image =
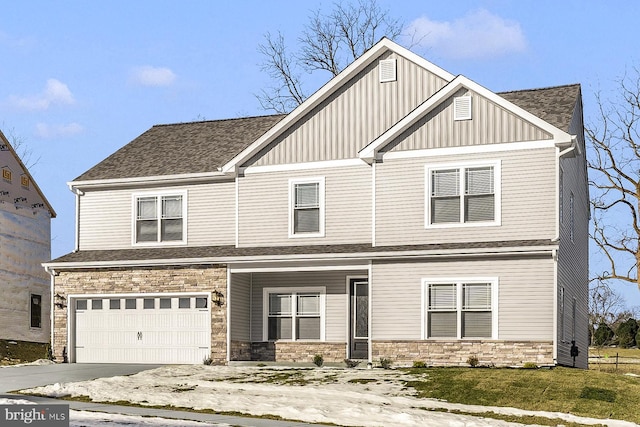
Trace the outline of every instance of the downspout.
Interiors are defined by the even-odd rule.
[[[79,251],[80,217],[80,197],[86,194],[80,190],[76,187],[71,187],[72,192],[76,195],[75,228],[75,232],[74,253]]]
[[[51,354],[54,355],[54,314],[55,300],[54,293],[55,281],[55,277],[56,273],[54,269],[47,266],[43,267],[50,276],[50,344]]]
[[[554,300],[553,309],[553,352],[552,356],[554,365],[557,365],[558,359],[558,253],[557,249],[552,249],[552,255],[554,270],[554,277],[553,296]]]

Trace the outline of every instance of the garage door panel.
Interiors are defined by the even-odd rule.
[[[196,299],[200,299],[199,304],[206,305],[206,299],[196,295],[183,295],[169,298],[160,296],[131,296],[118,298],[98,297],[87,297],[87,303],[81,305],[87,309],[75,311],[75,362],[117,363],[201,363],[210,353],[210,339],[211,315],[208,308],[196,308]],[[94,303],[96,299],[103,302]]]

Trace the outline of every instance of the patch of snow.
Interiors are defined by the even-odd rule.
[[[28,366],[51,365],[56,363],[52,361],[47,359],[38,359],[38,360],[31,362],[19,364],[7,365],[1,365],[0,368],[16,367],[27,366]]]
[[[156,417],[148,417],[113,414],[85,411],[79,411],[71,409],[69,414],[70,420],[69,426],[72,427],[232,427],[227,424],[215,424],[190,421],[178,420]],[[34,403],[27,400],[21,399],[12,399],[0,398],[0,405],[15,404],[24,404],[31,405]]]
[[[516,426],[521,424],[480,417],[487,412],[520,416],[539,416],[583,424],[603,424],[613,427],[630,427],[636,425],[625,421],[580,417],[566,413],[531,411],[512,408],[457,404],[433,399],[416,398],[405,386],[406,381],[424,379],[424,374],[414,375],[394,370],[332,369],[302,369],[246,367],[220,367],[200,365],[167,366],[128,376],[105,378],[81,382],[49,385],[23,391],[55,397],[72,396],[87,396],[97,402],[110,402],[124,400],[143,405],[168,405],[197,409],[208,409],[220,412],[233,411],[259,416],[270,414],[293,420],[314,423],[331,423],[347,426],[464,426]],[[477,414],[477,417],[446,412],[442,410],[455,410]]]

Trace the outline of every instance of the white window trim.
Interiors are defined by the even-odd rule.
[[[499,281],[498,277],[452,277],[445,278],[439,277],[433,278],[428,277],[422,278],[421,293],[421,340],[445,340],[449,339],[462,340],[494,339],[498,339],[498,309]],[[463,288],[462,284],[472,284],[475,283],[491,283],[491,289],[492,337],[462,338],[462,304]],[[457,303],[456,307],[457,317],[457,336],[448,338],[442,337],[432,338],[427,335],[428,327],[428,298],[427,296],[429,284],[456,284]]]
[[[492,161],[467,162],[425,165],[425,228],[429,229],[436,228],[470,227],[497,226],[501,225],[501,160],[496,160]],[[464,222],[464,187],[466,177],[462,170],[475,167],[493,167],[494,179],[494,221],[482,221]],[[460,223],[441,223],[431,224],[431,172],[445,169],[457,169],[461,172],[460,177],[460,214]]]
[[[188,223],[187,219],[188,215],[187,210],[187,196],[188,192],[185,190],[162,190],[164,191],[150,192],[138,192],[132,194],[131,206],[132,218],[131,238],[132,246],[168,246],[183,245],[187,244],[187,237]],[[182,236],[182,240],[145,242],[136,242],[137,224],[137,199],[143,197],[154,197],[159,198],[163,196],[182,196],[182,223],[183,229]],[[161,210],[161,203],[158,203],[158,209]]]
[[[325,237],[325,177],[308,177],[306,178],[295,178],[289,179],[289,231],[288,238],[312,238]],[[294,218],[295,194],[295,185],[300,184],[310,184],[313,183],[319,183],[319,231],[315,233],[294,233],[295,222]]]
[[[270,287],[268,288],[263,288],[263,311],[262,315],[263,323],[263,341],[269,341],[268,334],[269,302],[269,294],[275,293],[292,294],[292,340],[275,340],[275,342],[279,341],[294,342],[318,342],[325,341],[326,317],[326,287]],[[295,332],[295,321],[297,306],[297,300],[296,295],[299,294],[314,293],[320,293],[320,340],[297,340]]]

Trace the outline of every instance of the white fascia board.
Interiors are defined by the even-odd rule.
[[[244,257],[220,257],[138,260],[82,262],[58,262],[41,264],[47,269],[62,270],[67,270],[87,268],[134,267],[205,264],[236,264],[262,262],[280,263],[284,261],[317,263],[344,260],[352,260],[365,261],[389,259],[435,259],[459,256],[476,257],[482,257],[498,255],[551,255],[553,250],[558,248],[557,243],[543,246],[537,246],[509,247],[488,249],[478,248],[439,250],[421,250],[366,252],[343,254],[307,254],[285,255],[267,255]]]
[[[447,81],[452,80],[454,76],[426,60],[384,37],[380,42],[373,46],[336,76],[328,82],[274,126],[261,137],[227,163],[220,169],[225,173],[230,173],[236,169],[274,139],[280,135],[298,120],[326,99],[348,81],[365,68],[383,53],[389,50],[394,52],[421,66]]]
[[[470,90],[500,106],[526,121],[552,135],[554,143],[561,147],[572,144],[573,136],[559,129],[554,126],[469,79],[464,76],[459,75],[422,104],[415,109],[359,152],[359,157],[369,163],[375,161],[380,150],[435,108],[456,92],[462,88]]]
[[[72,190],[108,188],[121,187],[128,187],[139,184],[144,185],[152,184],[175,185],[190,183],[204,182],[228,178],[232,178],[228,175],[217,171],[215,172],[208,172],[188,174],[165,175],[140,177],[107,179],[79,181],[73,181],[67,182],[68,187]]]

